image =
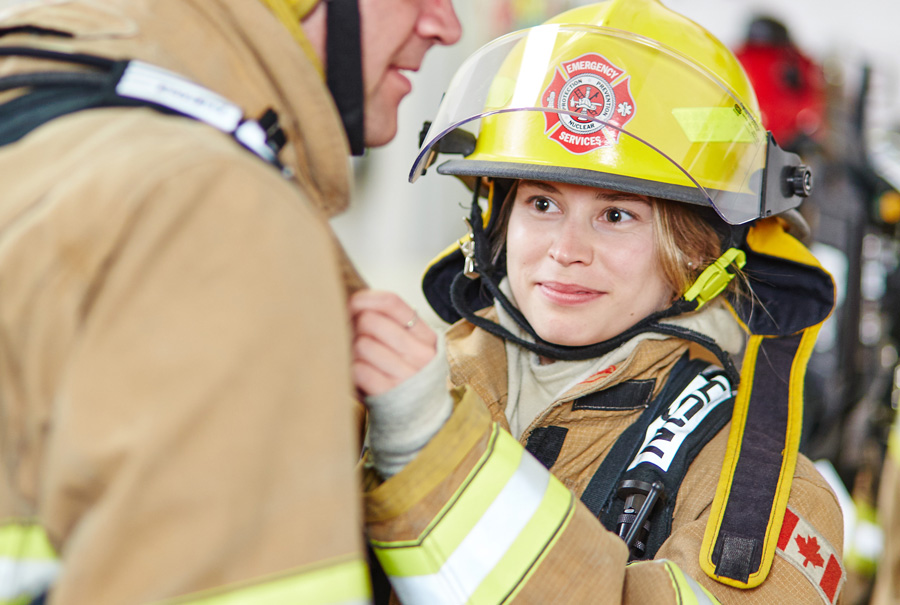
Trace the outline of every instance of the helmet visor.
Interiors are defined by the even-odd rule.
[[[477,135],[475,151],[463,159],[442,166],[441,173],[564,181],[636,192],[714,207],[724,220],[735,225],[760,217],[767,142],[766,133],[758,121],[755,105],[749,109],[728,86],[707,69],[674,50],[642,36],[616,29],[594,26],[544,25],[502,36],[470,56],[455,75],[419,151],[409,178],[413,182],[433,161],[442,139],[459,126]]]

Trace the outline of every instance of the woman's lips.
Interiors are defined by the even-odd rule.
[[[561,305],[578,305],[593,301],[604,294],[602,292],[576,284],[570,284],[555,282],[539,282],[537,285],[542,294],[553,303]]]

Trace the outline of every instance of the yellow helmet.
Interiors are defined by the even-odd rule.
[[[610,0],[564,12],[541,26],[509,34],[486,45],[467,60],[458,71],[427,134],[409,179],[414,181],[441,151],[447,151],[447,134],[478,128],[477,138],[464,159],[445,162],[437,171],[464,177],[528,178],[602,187],[713,207],[729,224],[740,224],[797,207],[810,188],[810,174],[797,157],[781,151],[762,127],[759,110],[751,84],[734,55],[705,29],[662,5],[658,0]]]

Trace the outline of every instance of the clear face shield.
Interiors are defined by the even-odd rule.
[[[620,30],[594,26],[544,25],[503,36],[474,53],[458,70],[425,137],[409,177],[414,182],[440,153],[462,153],[466,159],[445,162],[438,171],[446,174],[559,181],[608,188],[710,206],[728,223],[739,224],[796,207],[810,185],[808,171],[803,174],[797,157],[779,150],[758,121],[756,107],[747,107],[730,88],[705,67],[652,40]]]

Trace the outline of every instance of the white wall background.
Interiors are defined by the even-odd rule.
[[[352,210],[334,220],[335,230],[370,286],[398,291],[426,318],[434,319],[420,292],[420,277],[429,260],[464,233],[463,217],[467,214],[460,205],[468,205],[468,191],[453,178],[430,172],[412,185],[406,180],[417,150],[418,132],[423,122],[434,115],[442,94],[456,67],[473,51],[503,31],[489,18],[498,2],[511,0],[454,0],[465,31],[459,45],[433,50],[413,80],[414,90],[400,106],[400,129],[394,142],[383,148],[369,151],[363,159],[354,160],[357,170],[357,186]],[[743,40],[748,21],[760,11],[781,19],[787,25],[795,42],[807,55],[820,62],[838,66],[852,88],[865,61],[873,67],[872,97],[869,110],[872,125],[886,126],[900,123],[900,0],[671,0],[663,0],[664,4],[698,22],[732,48]],[[541,5],[541,0],[531,0],[531,5]]]

